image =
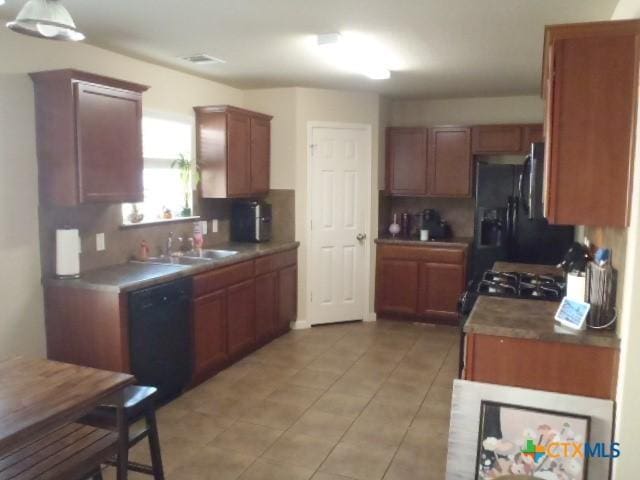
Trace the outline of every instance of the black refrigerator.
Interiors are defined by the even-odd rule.
[[[543,162],[541,144],[534,144],[531,153],[522,165],[516,164],[492,163],[485,159],[477,159],[476,164],[476,196],[474,242],[472,257],[472,267],[473,281],[477,282],[485,271],[491,269],[495,261],[505,261],[541,264],[558,264],[574,240],[574,226],[551,226],[542,216],[541,193],[542,166]]]

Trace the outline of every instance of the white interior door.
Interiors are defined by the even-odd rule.
[[[311,287],[310,298],[310,320],[312,324],[329,323],[363,319],[365,306],[365,294],[368,284],[365,270],[367,254],[366,219],[370,208],[368,195],[371,157],[370,148],[370,132],[367,128],[348,127],[342,128],[313,126],[310,130],[311,150],[309,172],[310,204],[311,219],[310,226],[310,242],[309,283]]]

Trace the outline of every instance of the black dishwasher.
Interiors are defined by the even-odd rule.
[[[158,402],[164,402],[179,395],[189,382],[191,374],[189,314],[192,286],[191,278],[178,280],[130,293],[129,302],[130,351],[132,372],[139,384],[158,387]]]

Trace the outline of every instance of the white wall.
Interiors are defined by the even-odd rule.
[[[144,106],[151,109],[191,115],[193,105],[226,103],[243,106],[243,91],[140,61],[84,44],[75,44],[34,39],[0,28],[0,168],[3,172],[0,176],[0,258],[3,273],[0,285],[0,303],[3,307],[0,317],[0,356],[10,354],[45,355],[45,342],[39,250],[37,175],[35,143],[34,104],[32,84],[26,73],[34,71],[63,68],[75,68],[150,85],[150,90],[144,95]]]
[[[621,335],[621,353],[618,384],[616,430],[616,440],[621,443],[622,454],[614,463],[613,478],[617,480],[628,480],[637,478],[640,471],[640,458],[634,450],[640,441],[640,410],[637,403],[640,396],[640,332],[640,297],[637,292],[640,286],[640,142],[636,142],[636,149],[630,226],[628,231],[624,286],[622,302]],[[640,18],[640,0],[620,0],[613,14],[613,19]],[[640,123],[638,121],[636,139],[640,139]],[[637,108],[640,115],[640,101]]]
[[[424,100],[405,100],[392,102],[390,120],[392,126],[421,126],[454,125],[490,124],[509,123],[535,123],[543,121],[543,101],[539,95],[526,96],[493,97],[479,98],[463,98]]]

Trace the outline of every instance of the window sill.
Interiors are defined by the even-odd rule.
[[[179,217],[168,219],[156,219],[147,221],[143,221],[138,223],[124,223],[120,225],[120,229],[125,229],[145,227],[150,226],[167,224],[185,222],[192,222],[198,220],[200,220],[200,216],[190,216],[188,217]]]

